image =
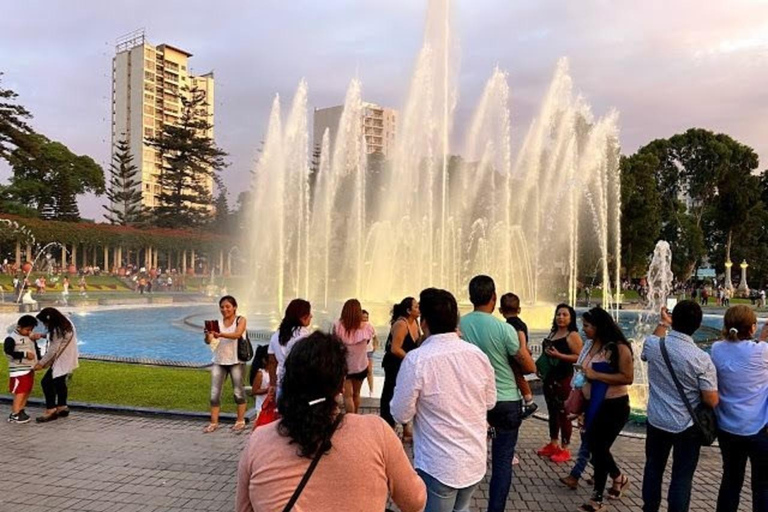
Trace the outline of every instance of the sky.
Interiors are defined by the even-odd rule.
[[[229,154],[229,166],[223,173],[232,201],[247,186],[275,93],[288,102],[302,77],[309,83],[309,109],[341,104],[350,78],[362,79],[364,100],[399,109],[404,104],[417,53],[421,45],[427,0],[319,0],[117,1],[80,0],[76,2],[28,0],[5,4],[0,22],[0,65],[3,86],[19,93],[19,101],[33,113],[32,127],[52,139],[61,141],[77,153],[90,155],[107,170],[110,157],[111,62],[119,36],[143,28],[151,44],[167,43],[193,52],[190,64],[193,73],[216,72],[215,129],[216,143]],[[645,143],[696,127],[726,133],[757,150],[763,170],[768,168],[768,0],[731,0],[727,2],[676,0],[635,2],[599,0],[453,0],[454,32],[460,41],[460,69],[453,139],[461,140],[484,85],[496,64],[509,73],[513,141],[520,142],[537,110],[560,57],[568,57],[575,87],[600,115],[615,107],[620,113],[622,153],[630,154]],[[104,198],[83,196],[80,201],[81,215],[101,220]],[[0,161],[0,184],[7,181],[11,171]]]

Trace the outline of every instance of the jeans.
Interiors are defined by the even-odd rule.
[[[465,488],[457,489],[446,485],[420,469],[416,469],[417,473],[421,477],[425,484],[427,489],[427,501],[425,512],[469,512],[469,507],[472,496],[479,482]]]
[[[590,459],[590,453],[588,440],[586,435],[582,433],[581,438],[581,442],[577,457],[577,461],[569,474],[576,479],[580,479]]]
[[[210,405],[217,408],[220,404],[220,399],[224,381],[229,373],[231,378],[234,391],[234,395],[235,403],[239,405],[246,403],[246,399],[243,384],[244,368],[244,364],[240,363],[232,365],[221,365],[213,363],[211,370],[211,384]]]
[[[501,512],[505,510],[506,502],[511,486],[513,475],[512,461],[515,453],[515,449],[522,420],[522,400],[497,402],[494,408],[487,413],[488,422],[495,430],[495,436],[492,440],[492,473],[490,482],[488,512]]]
[[[759,433],[749,436],[741,436],[719,431],[718,437],[723,461],[723,474],[717,502],[717,512],[735,512],[739,509],[740,493],[743,485],[747,460],[749,459],[751,466],[751,472],[753,507],[754,512],[768,512],[768,431],[764,427]]]
[[[589,448],[591,453],[594,472],[593,500],[601,503],[608,475],[616,480],[621,474],[610,451],[612,446],[628,419],[630,410],[629,403],[629,397],[625,396],[604,400],[598,410],[587,434]]]
[[[645,450],[646,458],[642,490],[643,506],[643,512],[658,512],[661,502],[661,490],[664,471],[671,451],[673,455],[672,472],[668,495],[668,512],[687,512],[689,508],[693,476],[698,463],[701,448],[695,425],[679,433],[671,433],[656,428],[648,424]]]
[[[57,407],[63,407],[67,406],[67,400],[68,392],[66,379],[68,375],[63,375],[56,378],[52,378],[52,368],[49,368],[41,381],[41,386],[45,397],[46,407],[48,409],[54,409]]]

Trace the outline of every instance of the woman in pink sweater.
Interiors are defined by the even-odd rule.
[[[412,467],[396,435],[382,419],[375,415],[345,415],[340,410],[336,400],[342,392],[347,370],[345,346],[327,334],[317,332],[296,343],[286,361],[282,389],[278,404],[282,417],[280,421],[256,429],[244,450],[239,464],[236,506],[237,512],[271,512],[285,510],[315,458],[317,463],[291,509],[295,512],[334,512],[339,511],[380,512],[385,509],[389,495],[402,512],[418,512],[424,509],[426,502],[426,487]]]

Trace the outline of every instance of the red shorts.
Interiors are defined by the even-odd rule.
[[[27,394],[31,392],[34,384],[34,373],[35,372],[31,371],[24,375],[16,377],[10,377],[9,384],[9,391],[13,394]]]

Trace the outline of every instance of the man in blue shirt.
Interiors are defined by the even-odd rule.
[[[694,409],[701,403],[713,408],[718,404],[717,379],[716,370],[709,355],[697,346],[691,336],[701,326],[702,310],[696,302],[688,300],[676,304],[671,317],[664,307],[661,313],[661,321],[652,335],[647,338],[643,347],[641,358],[648,363],[649,396],[647,414],[646,460],[642,492],[644,512],[658,512],[661,502],[661,491],[663,475],[670,453],[673,457],[672,472],[668,495],[668,512],[688,512],[693,476],[697,466],[701,447],[694,422],[676,386],[663,357],[660,346],[660,339],[665,337],[665,345],[676,375],[682,386],[688,400]],[[667,333],[670,322],[673,329]]]

